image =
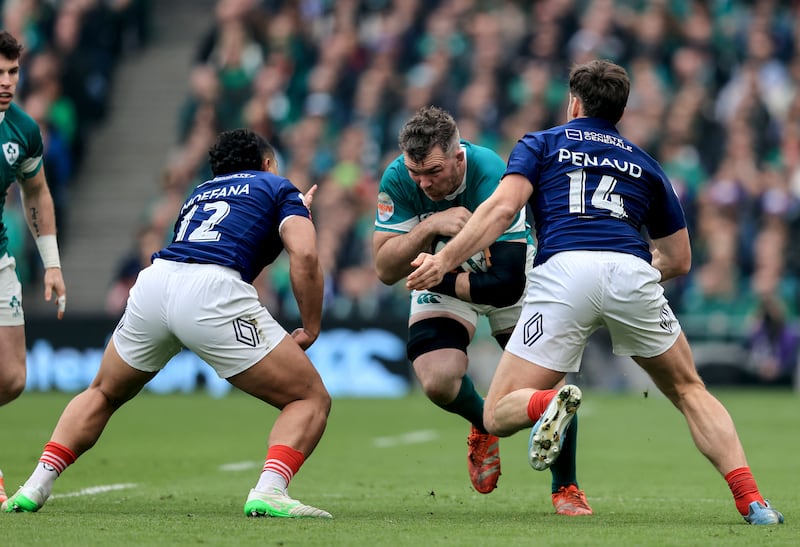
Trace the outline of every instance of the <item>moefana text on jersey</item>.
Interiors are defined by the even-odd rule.
[[[576,166],[583,167],[600,166],[613,168],[634,178],[640,178],[642,173],[642,169],[639,165],[626,161],[620,161],[616,159],[599,156],[593,156],[583,152],[573,151],[563,148],[558,150],[558,162],[568,162]]]
[[[218,187],[218,188],[211,189],[196,195],[184,205],[183,210],[187,209],[199,201],[206,201],[212,199],[220,199],[230,196],[250,194],[250,186],[248,182],[247,184],[242,184]]]

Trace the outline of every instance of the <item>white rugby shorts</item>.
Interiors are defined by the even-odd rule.
[[[492,335],[513,328],[516,324],[521,312],[524,294],[517,303],[509,307],[499,308],[488,305],[474,304],[451,296],[424,290],[411,290],[410,321],[414,321],[415,314],[433,312],[440,314],[451,314],[460,317],[476,328],[480,315],[487,317]]]
[[[272,350],[288,334],[259,302],[255,288],[241,279],[239,274],[232,269],[215,265],[181,263],[156,259],[152,265],[142,271],[130,292],[126,309],[113,335],[114,344],[122,359],[132,367],[145,372],[156,372],[184,347],[192,351],[214,368],[220,378],[228,378],[253,366]]]
[[[19,326],[24,325],[24,314],[22,306],[22,288],[16,272],[16,263],[15,259],[7,254],[3,254],[0,258],[0,326]]]
[[[667,351],[678,338],[681,328],[665,297],[660,281],[660,272],[640,258],[624,253],[597,251],[570,251],[559,253],[530,271],[524,306],[518,323],[506,347],[510,353],[548,369],[564,372],[575,372],[579,370],[584,349],[591,334],[604,325],[609,330],[614,353],[623,356],[654,357]]]

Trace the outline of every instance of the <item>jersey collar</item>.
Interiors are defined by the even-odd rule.
[[[580,117],[572,120],[566,125],[571,126],[577,126],[601,130],[618,133],[616,125],[607,120],[602,118],[588,117]]]

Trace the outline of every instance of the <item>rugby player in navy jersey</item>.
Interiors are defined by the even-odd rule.
[[[302,194],[290,181],[277,175],[274,151],[264,138],[244,128],[222,133],[208,153],[214,178],[197,186],[180,210],[171,244],[154,254],[152,264],[141,272],[132,289],[124,313],[107,346],[97,375],[89,387],[67,405],[29,480],[1,506],[4,512],[33,512],[43,507],[59,474],[96,443],[113,412],[132,398],[184,347],[192,350],[232,385],[281,410],[269,434],[267,455],[260,478],[245,500],[244,513],[249,516],[298,517],[332,517],[329,513],[292,499],[286,490],[290,481],[315,448],[325,429],[331,401],[320,377],[304,351],[318,338],[321,322],[323,279],[317,255],[316,232]],[[252,280],[285,249],[288,253],[292,288],[299,308],[302,326],[289,335],[259,302]]]
[[[706,388],[697,371],[689,345],[664,295],[660,282],[688,273],[692,259],[684,214],[669,180],[653,158],[619,134],[615,126],[624,113],[631,84],[624,68],[603,59],[572,67],[569,82],[568,124],[524,135],[511,152],[503,179],[494,194],[477,209],[458,235],[439,254],[421,254],[411,263],[417,269],[408,275],[407,286],[418,290],[438,284],[447,271],[493,240],[527,202],[532,208],[539,250],[529,274],[524,309],[504,352],[487,395],[484,422],[491,433],[505,437],[532,425],[528,456],[534,469],[548,468],[558,455],[565,431],[582,397],[577,386],[567,385],[558,390],[551,389],[569,372],[578,372],[588,337],[601,326],[609,329],[615,354],[631,356],[685,417],[696,446],[727,481],[740,514],[752,525],[782,524],[784,518],[760,494],[729,412]]]
[[[6,405],[17,398],[24,390],[26,382],[26,349],[21,285],[17,275],[16,258],[8,253],[7,227],[2,220],[6,197],[12,184],[17,183],[23,203],[25,220],[34,238],[44,265],[44,298],[49,301],[55,297],[58,320],[64,316],[66,302],[66,290],[61,270],[53,200],[49,190],[42,159],[44,150],[40,129],[32,118],[13,102],[20,77],[20,60],[24,47],[8,31],[0,31],[0,147],[3,151],[0,155],[0,406]],[[3,475],[0,471],[0,504],[6,499]]]

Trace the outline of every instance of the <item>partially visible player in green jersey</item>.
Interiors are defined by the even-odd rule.
[[[488,493],[495,489],[500,473],[499,445],[497,437],[488,434],[483,424],[483,400],[467,373],[468,365],[467,348],[474,335],[479,316],[487,316],[492,334],[503,347],[519,315],[525,283],[526,259],[533,259],[533,244],[523,210],[490,248],[477,254],[458,271],[450,273],[440,285],[429,291],[412,291],[407,352],[423,391],[430,400],[445,410],[459,415],[472,424],[468,440],[468,470],[474,488],[480,493]],[[462,228],[475,208],[492,194],[504,171],[504,160],[491,150],[460,139],[456,123],[450,114],[438,107],[425,107],[407,121],[399,135],[400,155],[384,171],[379,189],[373,246],[376,272],[383,283],[394,284],[412,272],[411,261],[422,251],[430,252],[443,245]]]
[[[24,389],[26,381],[26,352],[21,285],[17,276],[15,258],[8,254],[7,228],[2,222],[2,212],[10,186],[17,181],[20,189],[26,221],[35,240],[45,268],[44,279],[44,297],[48,302],[55,297],[58,319],[63,318],[66,302],[66,290],[61,270],[56,234],[56,225],[53,200],[49,191],[42,163],[43,143],[40,130],[35,121],[13,102],[20,75],[20,59],[23,47],[8,31],[0,31],[0,148],[2,152],[0,159],[0,407],[16,399]],[[6,499],[1,471],[0,473],[0,503]]]

